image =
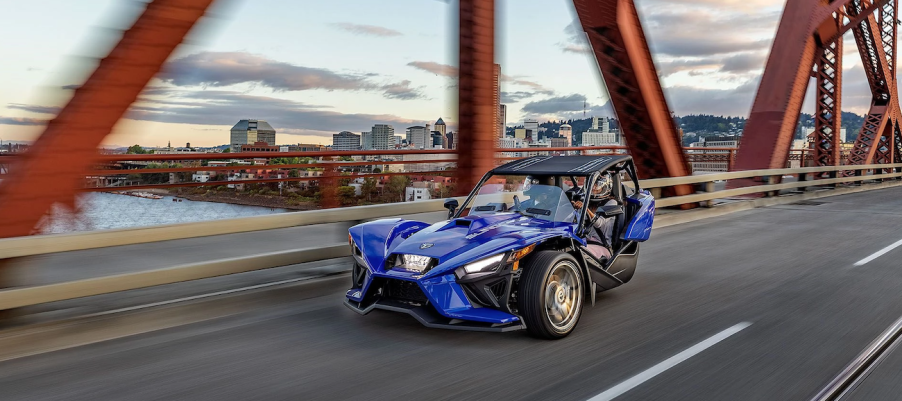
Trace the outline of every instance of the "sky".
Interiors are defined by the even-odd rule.
[[[331,135],[341,131],[363,132],[380,123],[393,125],[398,135],[411,125],[433,124],[440,117],[456,130],[455,0],[219,0],[172,56],[107,139],[104,145],[183,146],[213,146],[229,143],[228,130],[241,118],[268,120],[277,130],[277,143],[331,143]],[[636,0],[670,108],[678,115],[701,114],[747,116],[782,11],[782,0]],[[85,78],[142,11],[145,3],[133,0],[29,0],[4,9],[5,22],[0,28],[6,62],[0,64],[0,140],[34,140]],[[569,0],[497,0],[496,60],[502,67],[502,103],[507,105],[507,125],[515,125],[528,117],[546,121],[581,117],[585,115],[610,116],[608,97]],[[843,110],[866,113],[871,96],[852,35],[846,35],[843,84]],[[812,112],[811,85],[803,111]]]

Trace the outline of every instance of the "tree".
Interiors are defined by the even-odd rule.
[[[232,148],[228,147],[226,148],[221,152],[224,153],[231,153],[231,149]]]
[[[140,146],[136,144],[135,145],[128,147],[127,150],[126,154],[146,154],[148,153],[145,149]]]
[[[342,205],[349,205],[356,204],[357,201],[356,196],[356,191],[354,187],[350,186],[340,186],[337,191],[337,193],[339,200]]]
[[[367,202],[371,201],[373,195],[375,195],[377,191],[377,182],[375,178],[370,177],[366,177],[363,182],[361,186],[361,194]]]
[[[342,156],[338,159],[341,161],[353,161],[352,157],[350,156]]]
[[[403,197],[406,190],[410,183],[410,178],[406,176],[392,176],[385,185],[383,189],[383,198],[388,202],[404,201]]]
[[[378,167],[373,168],[373,173],[377,174],[382,173],[382,169]]]

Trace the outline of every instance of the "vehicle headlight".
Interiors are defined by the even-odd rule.
[[[432,258],[427,256],[401,254],[396,258],[394,267],[418,272],[423,272],[429,267],[432,262]]]
[[[499,268],[501,262],[504,258],[505,253],[502,253],[470,263],[464,266],[464,269],[467,274],[482,273],[490,272],[495,271]]]

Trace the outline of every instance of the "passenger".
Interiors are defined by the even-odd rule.
[[[614,217],[599,217],[587,235],[587,248],[597,259],[610,259],[612,255],[612,236],[615,219]],[[603,174],[596,182],[589,196],[589,205],[587,218],[590,220],[594,218],[596,209],[602,205],[607,206],[618,205],[617,201],[612,197],[612,180],[608,174]],[[578,210],[583,206],[583,202],[577,200],[573,206]]]

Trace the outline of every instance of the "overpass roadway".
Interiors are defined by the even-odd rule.
[[[596,306],[586,308],[576,332],[561,341],[539,341],[520,333],[493,334],[426,329],[409,316],[377,311],[362,317],[340,305],[348,278],[341,275],[186,303],[209,317],[117,339],[0,361],[0,389],[8,400],[187,399],[502,399],[571,400],[608,399],[620,393],[618,400],[800,400],[810,398],[902,313],[902,247],[873,258],[868,257],[902,238],[902,187],[824,198],[811,202],[761,208],[659,229],[643,247],[638,272],[631,283],[599,296]],[[134,321],[161,320],[181,310],[171,306],[127,312]],[[885,386],[897,376],[872,374],[873,386]],[[895,392],[876,392],[864,399],[897,399]],[[227,305],[234,313],[214,314]]]

